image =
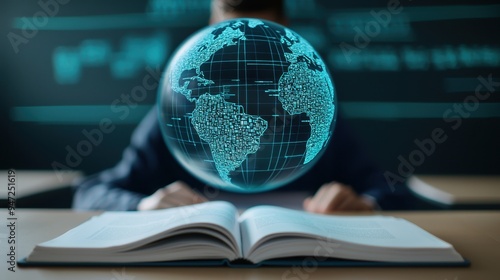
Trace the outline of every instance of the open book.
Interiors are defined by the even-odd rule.
[[[194,205],[168,209],[142,212],[107,212],[95,217],[54,239],[37,245],[31,253],[21,264],[68,264],[79,265],[92,264],[143,263],[160,262],[196,266],[198,261],[213,264],[209,260],[225,260],[226,264],[266,264],[271,265],[281,258],[312,256],[318,262],[335,259],[396,263],[433,263],[449,265],[463,265],[467,262],[456,252],[452,246],[404,219],[382,216],[335,216],[314,214],[272,206],[259,206],[251,208],[239,215],[237,209],[230,203],[218,201]]]

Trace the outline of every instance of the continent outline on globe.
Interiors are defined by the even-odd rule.
[[[265,30],[277,24],[257,19],[234,19],[204,29],[187,40],[196,43],[182,45],[175,54],[167,70],[160,96],[168,95],[179,104],[184,104],[173,95],[182,95],[189,104],[181,105],[182,109],[194,106],[194,110],[183,112],[182,117],[167,113],[162,120],[162,129],[171,129],[176,137],[166,136],[166,143],[172,151],[173,144],[184,149],[184,154],[189,150],[187,142],[195,146],[194,133],[183,133],[182,129],[188,130],[193,128],[200,140],[208,144],[209,151],[203,149],[204,161],[214,165],[221,180],[215,181],[200,175],[189,163],[189,159],[180,152],[173,153],[183,166],[199,178],[213,185],[241,188],[250,187],[232,181],[231,173],[239,169],[243,169],[243,163],[251,164],[249,155],[255,154],[264,148],[261,144],[261,136],[270,131],[269,123],[261,115],[248,112],[253,107],[230,101],[237,94],[230,92],[231,85],[218,83],[205,75],[217,71],[205,71],[201,68],[210,61],[210,70],[216,53],[223,52],[230,47],[237,47],[239,56],[240,45],[246,46],[247,37],[256,40],[257,35],[247,34],[247,28],[252,29],[259,27]],[[325,65],[312,47],[302,38],[281,25],[276,38],[288,51],[283,50],[282,65],[283,73],[273,81],[255,79],[254,84],[273,84],[276,88],[266,90],[290,116],[305,114],[308,119],[300,120],[309,124],[310,134],[305,145],[305,152],[294,155],[281,154],[281,148],[279,154],[282,162],[294,157],[301,157],[304,166],[318,158],[331,138],[336,111],[334,89]],[[169,107],[159,101],[160,106],[167,106],[167,112],[178,112],[173,104]],[[255,67],[261,67],[267,63],[258,61]],[[260,183],[271,185],[272,178]],[[207,169],[206,165],[199,165],[194,168]],[[251,174],[245,174],[248,181],[252,180]],[[232,82],[241,82],[238,75]],[[274,171],[270,162],[268,170]],[[249,80],[245,75],[245,82],[249,84]],[[263,172],[255,168],[254,173]],[[174,142],[182,137],[183,141]],[[188,127],[187,118],[192,128]],[[171,90],[164,93],[165,88]]]

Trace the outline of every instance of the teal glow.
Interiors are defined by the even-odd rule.
[[[392,15],[390,21],[386,22],[387,26],[384,26],[376,21],[370,11],[364,11],[360,12],[345,12],[335,13],[330,16],[327,23],[331,33],[334,35],[331,39],[336,42],[351,42],[355,36],[359,36],[359,33],[365,34],[373,34],[369,32],[375,32],[373,36],[369,36],[370,41],[393,42],[410,42],[415,40],[415,36],[411,27],[410,22],[406,14],[402,13],[396,15]],[[374,25],[378,27],[378,29],[374,29]],[[374,11],[378,11],[380,9],[374,9]]]
[[[404,119],[413,118],[417,119],[422,118],[443,118],[443,114],[448,110],[453,108],[454,103],[428,103],[406,102],[340,102],[339,107],[344,117],[352,119]],[[479,103],[479,107],[476,111],[472,112],[469,118],[496,118],[500,117],[500,103]]]
[[[400,59],[402,59],[400,63],[404,63],[409,70],[425,70],[429,68],[430,62],[428,56],[427,50],[423,48],[415,48],[407,46],[403,48]]]
[[[335,50],[330,53],[329,58],[331,65],[333,65],[333,69],[351,71],[363,71],[367,70],[374,71],[399,71],[401,68],[401,59],[397,51],[392,48],[371,48],[361,50],[359,53],[346,55],[340,50]]]
[[[24,106],[12,108],[10,116],[13,121],[20,122],[31,122],[47,124],[67,124],[71,125],[94,124],[98,124],[103,118],[109,118],[114,124],[137,124],[147,113],[151,109],[152,105],[139,105],[135,108],[129,107],[125,104],[117,105],[120,109],[119,113],[113,112],[111,106],[107,105],[78,105],[56,106]],[[125,115],[126,108],[128,108],[128,114]]]
[[[385,22],[375,16],[378,12],[386,10],[384,7],[380,7],[357,9],[338,9],[329,15],[327,23],[330,32],[334,35],[331,39],[336,42],[351,41],[360,34],[376,34],[369,36],[371,41],[384,42],[411,42],[415,40],[415,36],[411,24],[413,22],[432,21],[462,19],[495,18],[500,17],[500,5],[467,5],[412,7],[404,5],[400,5],[401,12],[397,14],[392,14],[390,19]]]
[[[316,0],[286,0],[285,2],[284,0],[285,8],[285,13],[291,17],[294,18],[299,18],[316,17],[318,16],[318,12],[316,4]]]
[[[403,12],[408,14],[410,21],[414,22],[421,21],[437,21],[442,20],[465,19],[492,18],[496,18],[500,17],[500,5],[456,5],[451,6],[441,6],[419,7],[404,7]]]
[[[183,1],[179,0],[150,0],[147,9],[147,13],[116,14],[110,15],[53,17],[43,26],[26,25],[21,16],[13,19],[12,27],[18,29],[57,30],[87,30],[120,29],[140,28],[198,26],[206,24],[209,15],[210,1],[200,0]],[[393,22],[390,32],[399,34],[404,37],[389,36],[385,39],[392,40],[408,40],[412,39],[410,31],[406,23],[406,18],[411,22],[462,19],[493,18],[498,18],[500,13],[500,5],[458,5],[454,6],[403,7],[402,16],[394,17],[397,22]],[[286,11],[292,18],[317,17],[318,11],[314,1],[304,1],[295,0],[286,2]],[[360,15],[367,20],[371,10],[378,11],[383,7],[376,7],[369,9],[345,9],[336,11],[334,17],[344,17],[350,21]],[[338,26],[346,26],[345,30],[352,32],[352,22],[344,22]],[[33,22],[32,18],[26,17],[29,21]]]
[[[326,38],[324,34],[320,28],[317,28],[320,26],[307,25],[301,24],[303,25],[293,25],[291,28],[296,32],[307,40],[311,45],[317,49],[322,49],[326,47],[327,46],[327,42]]]
[[[199,14],[190,16],[183,15],[183,17],[158,17],[142,13],[140,14],[119,14],[109,15],[87,16],[53,17],[49,19],[45,25],[40,26],[26,25],[22,17],[15,17],[12,23],[12,27],[16,29],[24,29],[28,30],[34,27],[38,30],[99,30],[120,29],[143,28],[155,28],[199,26],[208,23],[208,13]],[[28,18],[32,23],[32,18]]]
[[[500,5],[460,5],[438,6],[429,6],[413,7],[401,4],[400,7],[402,8],[400,14],[395,14],[392,16],[402,15],[407,18],[410,22],[447,20],[458,19],[499,18],[500,16]],[[351,17],[350,22],[357,21],[356,17],[360,17],[364,22],[375,19],[370,14],[371,11],[377,12],[386,9],[386,7],[371,7],[373,8],[351,9],[336,9],[332,17],[333,21],[334,16],[347,19]],[[349,22],[345,21],[341,22],[345,24]]]
[[[148,14],[155,18],[159,18],[177,16],[182,16],[191,15],[194,13],[196,13],[208,15],[210,10],[211,0],[148,0],[147,10]]]
[[[80,53],[79,55],[83,63],[87,65],[97,66],[101,66],[105,64],[109,58],[111,51],[111,46],[104,40],[94,40],[90,39],[82,42],[80,48]]]
[[[74,84],[80,81],[82,69],[86,67],[101,67],[109,64],[111,76],[116,79],[127,79],[132,78],[143,70],[148,66],[155,68],[161,66],[164,62],[169,51],[169,39],[165,33],[155,33],[148,37],[127,36],[123,39],[119,50],[115,52],[112,51],[111,41],[107,40],[90,39],[82,41],[80,45],[75,47],[60,46],[54,50],[53,57],[54,76],[56,81],[60,84]]]
[[[335,70],[358,71],[387,71],[410,70],[418,71],[433,70],[454,70],[481,67],[500,67],[500,48],[488,46],[477,46],[459,45],[457,46],[440,46],[432,48],[405,46],[400,48],[390,47],[372,47],[364,49],[359,49],[359,52],[353,52],[345,51],[340,48],[335,49],[330,52],[329,57],[330,62]]]

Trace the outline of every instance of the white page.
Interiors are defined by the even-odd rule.
[[[437,238],[406,220],[392,217],[376,216],[338,216],[313,214],[300,211],[271,206],[258,206],[248,210],[239,218],[243,236],[249,240],[244,240],[244,250],[245,254],[252,245],[262,238],[269,235],[289,233],[318,236],[340,240],[344,242],[391,248],[450,248],[451,245]]]
[[[94,217],[88,221],[52,240],[43,243],[39,245],[43,247],[74,248],[106,248],[130,243],[162,232],[177,227],[194,223],[208,223],[220,226],[224,228],[229,232],[233,233],[239,248],[241,248],[240,239],[239,226],[237,222],[237,211],[235,207],[229,203],[225,202],[208,202],[206,203],[160,210],[131,212],[107,212],[99,216]]]

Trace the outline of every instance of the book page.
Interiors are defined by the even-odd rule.
[[[339,216],[314,214],[300,211],[271,206],[259,206],[248,209],[239,218],[243,242],[243,250],[245,257],[251,247],[258,243],[261,239],[271,236],[277,237],[282,236],[292,236],[317,237],[325,239],[333,239],[355,244],[391,248],[447,248],[452,246],[437,238],[413,224],[405,220],[392,217],[376,216]]]
[[[114,247],[138,242],[147,238],[173,230],[185,229],[191,227],[195,228],[202,224],[208,228],[213,228],[214,225],[223,228],[229,233],[236,244],[237,248],[241,248],[241,242],[239,228],[237,221],[238,212],[232,204],[225,202],[207,202],[205,203],[160,210],[129,212],[107,212],[99,216],[94,217],[88,221],[52,240],[46,242],[38,245],[44,247],[97,249]]]

